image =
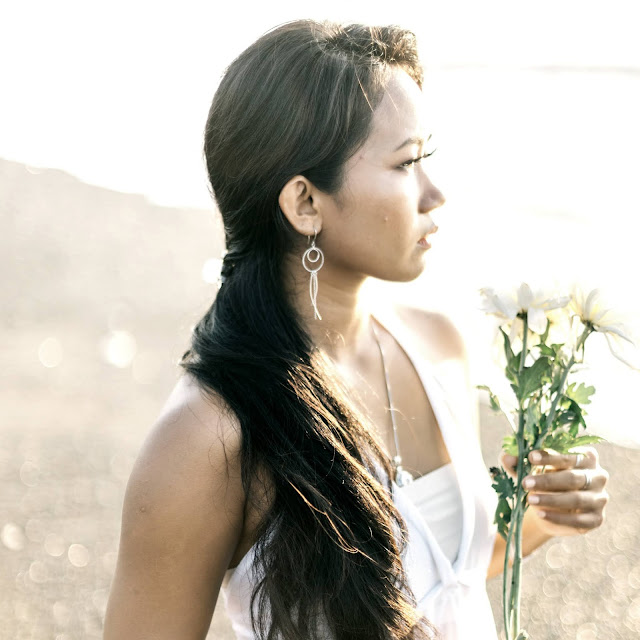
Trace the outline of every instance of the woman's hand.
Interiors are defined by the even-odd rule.
[[[532,473],[524,478],[523,487],[529,492],[527,497],[529,508],[537,516],[536,523],[540,530],[550,536],[568,536],[587,532],[598,527],[603,523],[605,507],[608,501],[608,495],[605,488],[609,475],[599,464],[597,451],[591,447],[584,447],[579,453],[561,454],[551,450],[536,450],[529,453],[529,459],[533,466]],[[517,458],[503,453],[500,457],[502,465],[509,475],[515,479]]]

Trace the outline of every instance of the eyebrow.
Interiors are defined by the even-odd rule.
[[[394,151],[398,151],[407,145],[414,144],[419,146],[424,144],[425,140],[421,137],[417,136],[413,136],[408,138],[397,147]],[[431,133],[427,138],[426,142],[428,142],[432,136],[431,137]]]

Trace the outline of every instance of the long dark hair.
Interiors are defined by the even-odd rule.
[[[269,503],[258,532],[253,564],[258,578],[251,600],[252,623],[259,638],[293,640],[326,637],[326,627],[337,640],[382,640],[430,637],[432,626],[418,614],[400,560],[406,537],[405,525],[392,500],[389,463],[365,418],[354,409],[329,362],[314,345],[283,287],[283,262],[306,242],[292,227],[278,206],[278,195],[289,178],[302,174],[324,193],[335,194],[341,186],[344,164],[365,141],[371,129],[372,113],[381,100],[391,66],[401,66],[421,88],[423,76],[413,32],[397,27],[374,27],[302,20],[284,24],[261,37],[229,65],[214,96],[206,126],[204,151],[212,190],[224,223],[227,250],[222,272],[224,282],[209,310],[194,329],[191,346],[180,365],[196,377],[205,393],[223,402],[239,421],[242,437],[241,457],[243,486],[250,497],[261,495],[255,478],[263,471],[269,477]]]

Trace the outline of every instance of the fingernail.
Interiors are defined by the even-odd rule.
[[[541,453],[536,451],[537,452],[533,452],[530,454],[530,458],[531,462],[535,463],[539,463],[542,459],[542,457]]]
[[[529,495],[527,499],[530,504],[538,504],[540,500],[539,496],[535,495]]]
[[[535,486],[535,480],[532,478],[526,478],[523,482],[523,484],[526,489],[530,489]]]
[[[542,518],[543,520],[546,516],[546,512],[538,510],[536,513],[538,517]]]

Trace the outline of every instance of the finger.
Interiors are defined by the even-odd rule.
[[[587,482],[586,472],[591,475],[591,482],[589,490],[598,492],[604,488],[608,478],[608,473],[602,469],[591,470],[583,469],[572,469],[570,470],[553,471],[535,475],[530,475],[524,478],[522,485],[524,489],[530,492],[556,492],[579,491],[583,490]]]
[[[500,455],[499,460],[501,465],[507,473],[513,477],[515,477],[515,472],[517,464],[517,457],[508,454],[503,451]]]
[[[501,461],[505,467],[507,467],[513,469],[516,467],[517,463],[517,457],[504,453],[501,457]]]
[[[587,512],[595,512],[602,511],[608,502],[608,494],[603,491],[599,493],[588,491],[573,491],[575,492],[553,493],[531,493],[526,497],[529,504],[539,508],[568,512],[572,511]]]
[[[597,458],[592,448],[585,448],[575,453],[561,454],[551,450],[535,450],[529,453],[529,460],[533,465],[542,466],[550,466],[557,470],[577,468],[596,468],[597,464]]]
[[[548,510],[546,511],[538,510],[537,515],[545,520],[557,525],[568,527],[574,529],[578,532],[587,532],[600,526],[604,521],[604,512],[570,513]]]

